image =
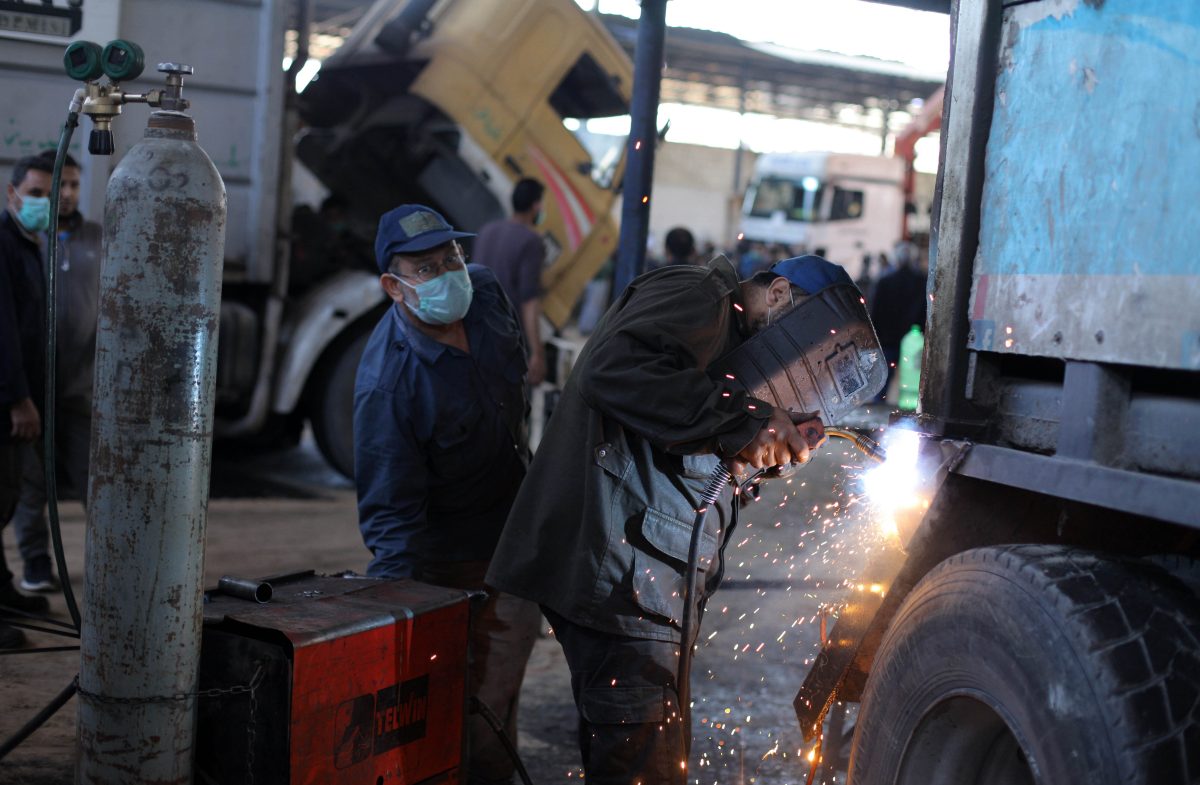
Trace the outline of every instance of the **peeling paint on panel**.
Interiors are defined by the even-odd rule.
[[[998,73],[991,134],[988,143],[982,214],[971,311],[973,321],[997,325],[990,350],[1173,367],[1192,367],[1185,335],[1200,332],[1200,312],[1194,305],[1200,298],[1200,223],[1193,218],[1200,199],[1200,144],[1200,4],[1168,0],[1051,0],[1009,8],[1005,17],[1005,67]],[[1012,339],[999,332],[1008,324],[1021,327]],[[971,346],[979,348],[986,330],[976,329]]]

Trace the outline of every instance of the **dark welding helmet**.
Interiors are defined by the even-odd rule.
[[[886,385],[888,367],[867,310],[865,298],[842,267],[812,255],[781,261],[770,269],[810,295],[766,328],[708,367],[709,373],[724,384],[780,408],[796,412],[818,412],[824,425],[835,426],[857,407],[873,400]]]

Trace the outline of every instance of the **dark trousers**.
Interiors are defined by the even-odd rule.
[[[18,503],[11,518],[21,557],[27,565],[35,557],[49,555],[49,533],[46,514],[47,495],[43,451],[43,442],[40,438],[34,442],[21,444],[22,485]],[[91,417],[61,408],[57,415],[56,438],[56,464],[65,471],[69,484],[83,503],[87,503]]]
[[[624,637],[582,627],[543,607],[571,671],[572,691],[579,715],[579,744],[587,783],[594,785],[665,785],[681,782],[690,747],[690,728],[685,728],[680,714],[676,681],[679,646],[673,642]]]
[[[0,442],[0,532],[5,527],[15,508],[19,497],[21,482],[21,469],[19,444],[12,442]],[[0,542],[0,588],[11,583],[12,575],[7,566],[2,542]]]
[[[491,591],[483,606],[473,616],[469,667],[470,693],[488,706],[497,716],[515,746],[518,742],[518,700],[526,666],[536,640],[540,621],[537,605],[512,595]],[[498,785],[512,782],[515,766],[506,749],[480,714],[471,714],[466,720],[469,744],[467,785]],[[488,563],[484,562],[425,564],[414,577],[424,582],[445,587],[469,590],[482,590]]]

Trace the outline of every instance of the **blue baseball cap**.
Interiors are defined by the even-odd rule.
[[[791,284],[801,288],[810,295],[814,295],[821,291],[834,285],[845,284],[853,285],[853,281],[843,267],[816,255],[806,255],[779,261],[768,270],[773,274],[787,278]]]
[[[457,238],[474,237],[472,233],[455,231],[441,214],[426,205],[406,204],[393,209],[382,216],[379,223],[375,245],[377,264],[381,272],[386,273],[393,255],[415,253],[433,248]]]

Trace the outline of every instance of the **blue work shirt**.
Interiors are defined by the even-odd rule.
[[[490,559],[527,466],[525,356],[519,317],[490,270],[475,264],[467,266],[475,293],[464,320],[470,354],[439,342],[417,329],[395,303],[377,324],[360,361],[355,384],[354,441],[360,527],[364,542],[374,555],[367,574],[379,577],[411,577],[425,565]]]

